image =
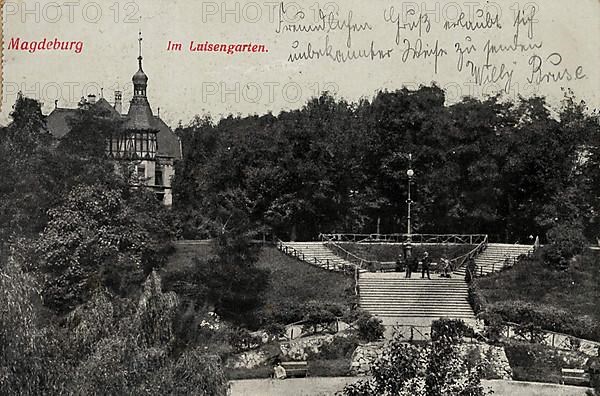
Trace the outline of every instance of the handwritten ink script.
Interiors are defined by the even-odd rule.
[[[437,10],[420,10],[414,2],[408,8],[403,4],[384,6],[374,3],[373,8],[381,7],[361,14],[355,10],[338,5],[334,7],[314,8],[302,10],[282,2],[278,6],[278,16],[275,28],[275,34],[290,40],[287,62],[331,62],[340,63],[363,62],[388,62],[399,70],[414,68],[429,70],[434,75],[454,73],[474,85],[494,85],[499,93],[509,93],[517,80],[535,86],[572,81],[587,78],[584,65],[572,62],[555,44],[549,45],[537,31],[542,21],[537,4],[527,3],[521,7],[516,3],[504,10],[496,3],[487,3],[482,7],[471,6],[462,11],[458,2],[454,13],[444,13]]]

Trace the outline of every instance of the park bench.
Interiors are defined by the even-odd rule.
[[[574,385],[590,385],[590,378],[589,374],[584,369],[562,368],[561,371],[561,384]]]
[[[308,370],[308,365],[306,361],[291,361],[289,362],[281,362],[281,366],[285,369],[286,377],[306,377]]]
[[[392,261],[388,262],[380,262],[379,265],[380,263],[379,271],[382,272],[392,272],[396,271],[396,262]]]

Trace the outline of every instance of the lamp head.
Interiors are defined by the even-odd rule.
[[[409,178],[414,176],[414,171],[412,169],[408,169],[406,173]]]

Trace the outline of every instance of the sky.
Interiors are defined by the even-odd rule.
[[[40,2],[27,0],[4,2],[3,93],[0,123],[6,124],[18,91],[42,101],[45,114],[52,110],[57,99],[59,107],[74,107],[82,96],[92,93],[103,96],[111,103],[116,89],[123,90],[125,112],[132,94],[131,77],[137,71],[138,31],[143,33],[143,68],[149,77],[148,96],[153,111],[172,126],[189,123],[195,115],[211,114],[215,119],[231,114],[260,114],[300,108],[311,98],[325,90],[348,101],[370,98],[380,89],[392,90],[435,83],[446,90],[447,103],[452,103],[467,95],[483,98],[499,93],[508,101],[521,96],[544,95],[553,106],[558,106],[567,88],[594,109],[600,108],[600,2],[596,0],[527,2],[501,1],[426,2],[374,1],[296,1],[292,2],[248,1],[193,1],[171,0]],[[188,50],[192,41],[196,43],[251,44],[263,45],[268,52],[206,52]],[[55,40],[83,42],[83,51],[31,50],[30,42]],[[182,51],[168,51],[169,41],[182,44]],[[16,39],[30,47],[9,48]]]

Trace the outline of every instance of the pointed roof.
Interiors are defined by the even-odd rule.
[[[106,99],[102,97],[95,103],[94,107],[99,110],[105,112],[109,112],[107,113],[111,116],[120,116],[120,115],[116,110]]]
[[[148,102],[144,96],[143,100],[136,98],[132,99],[128,112],[127,117],[125,124],[125,129],[140,130],[150,130],[154,129],[154,117],[152,111]]]

